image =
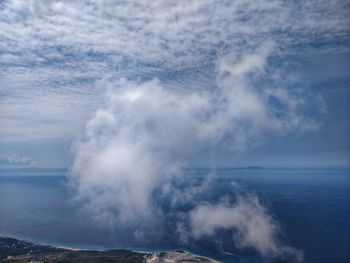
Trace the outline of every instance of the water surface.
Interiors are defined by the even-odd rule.
[[[275,218],[281,225],[284,234],[283,239],[291,246],[301,249],[305,257],[305,262],[350,262],[350,169],[242,169],[222,168],[216,170],[209,198],[215,198],[223,193],[228,194],[235,192],[232,187],[232,182],[237,183],[242,189],[256,193]],[[138,250],[153,250],[176,249],[179,245],[167,240],[136,245],[128,240],[128,233],[120,233],[117,238],[114,230],[105,225],[97,223],[78,207],[72,200],[65,175],[66,170],[22,171],[13,171],[1,170],[0,175],[0,234],[39,241],[50,244],[84,248],[126,248]],[[239,250],[223,245],[219,249],[209,242],[202,243],[180,248],[209,256],[213,256],[226,262],[270,262],[245,252],[241,254]],[[209,173],[209,169],[194,168],[187,171],[187,180],[199,180]],[[222,252],[238,254],[242,257],[231,256]]]

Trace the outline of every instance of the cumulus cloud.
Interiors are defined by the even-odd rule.
[[[280,247],[275,240],[275,225],[257,201],[239,201],[235,206],[218,205],[206,206],[194,204],[194,198],[210,186],[206,183],[180,190],[175,186],[177,182],[185,180],[183,170],[188,164],[188,160],[209,145],[229,144],[236,151],[249,146],[267,133],[285,133],[308,125],[297,110],[303,100],[280,87],[264,89],[250,82],[250,75],[264,74],[273,45],[269,43],[260,47],[252,54],[248,53],[236,58],[233,53],[218,60],[216,67],[216,86],[211,89],[165,88],[158,79],[139,83],[122,79],[116,87],[110,86],[107,102],[86,125],[86,133],[76,145],[74,151],[74,161],[71,172],[72,185],[78,197],[100,221],[129,226],[139,235],[143,231],[145,221],[148,226],[162,225],[169,215],[179,218],[178,235],[181,221],[191,219],[192,233],[195,238],[202,234],[212,234],[216,228],[234,227],[238,230],[235,240],[238,246],[254,248],[263,255],[277,256],[284,255],[285,248]],[[201,224],[201,218],[209,207],[223,214],[226,223],[218,222],[213,218],[212,224],[205,225]],[[161,204],[163,199],[170,199],[172,210],[164,210]],[[176,211],[180,204],[194,207],[193,211]],[[280,110],[270,105],[271,98],[280,104]],[[242,212],[240,219],[233,216]]]
[[[269,214],[259,201],[256,196],[253,195],[246,197],[239,196],[235,204],[231,204],[225,201],[215,204],[200,204],[193,210],[190,213],[191,232],[196,239],[206,235],[211,236],[215,235],[216,231],[222,229],[234,229],[233,239],[236,245],[241,248],[252,247],[256,249],[261,255],[268,257],[284,257],[294,262],[298,262],[302,261],[302,255],[301,251],[288,247],[282,245],[278,239],[279,229],[278,225]]]

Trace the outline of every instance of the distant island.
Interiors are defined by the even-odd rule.
[[[209,167],[189,167],[184,170],[189,171],[208,171],[212,170],[221,171],[240,170],[260,170],[264,168],[260,166],[223,166],[218,166],[213,168]]]
[[[18,262],[46,263],[53,262],[57,263],[72,262],[83,262],[87,263],[104,262],[104,263],[113,262],[135,263],[140,262],[150,263],[171,262],[175,263],[180,262],[184,263],[188,262],[213,263],[218,262],[207,258],[191,254],[184,251],[152,252],[137,252],[117,249],[100,251],[98,250],[80,250],[56,247],[52,246],[39,244],[34,242],[19,240],[14,238],[4,237],[0,237],[0,261],[3,262],[20,263]]]

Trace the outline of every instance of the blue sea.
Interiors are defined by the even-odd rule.
[[[253,192],[257,195],[273,216],[280,223],[283,234],[283,240],[289,245],[303,251],[305,262],[313,262],[318,263],[327,262],[350,262],[350,169],[340,168],[310,168],[304,169],[261,168],[240,169],[234,168],[217,168],[212,183],[216,193],[224,192],[229,194],[228,187],[235,181],[244,191]],[[273,260],[262,259],[253,253],[243,252],[226,248],[219,251],[206,242],[195,246],[183,247],[169,243],[163,246],[159,244],[152,243],[142,246],[134,246],[127,242],[127,233],[116,239],[112,230],[102,225],[98,224],[72,202],[72,196],[67,186],[66,169],[28,169],[26,170],[0,170],[0,234],[20,238],[56,245],[80,248],[125,248],[151,251],[169,249],[186,249],[192,252],[216,258],[225,262],[273,262]],[[203,168],[188,169],[188,177],[197,180],[207,175],[207,169]],[[223,252],[233,253],[239,256],[228,255]]]

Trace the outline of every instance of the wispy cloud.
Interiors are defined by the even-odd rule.
[[[232,229],[236,231],[233,237],[236,245],[240,248],[253,247],[264,256],[272,258],[277,257],[281,257],[286,259],[291,262],[300,262],[303,258],[302,252],[282,244],[278,237],[279,231],[279,225],[273,219],[255,196],[251,196],[245,197],[239,196],[237,202],[233,205],[224,200],[216,204],[200,204],[195,209],[190,212],[191,233],[197,239],[203,236],[215,236],[216,232],[221,229]]]
[[[27,166],[31,166],[35,164],[36,162],[31,159],[33,158],[26,156],[22,156],[15,154],[13,154],[9,156],[0,156],[0,167],[10,167]]]

